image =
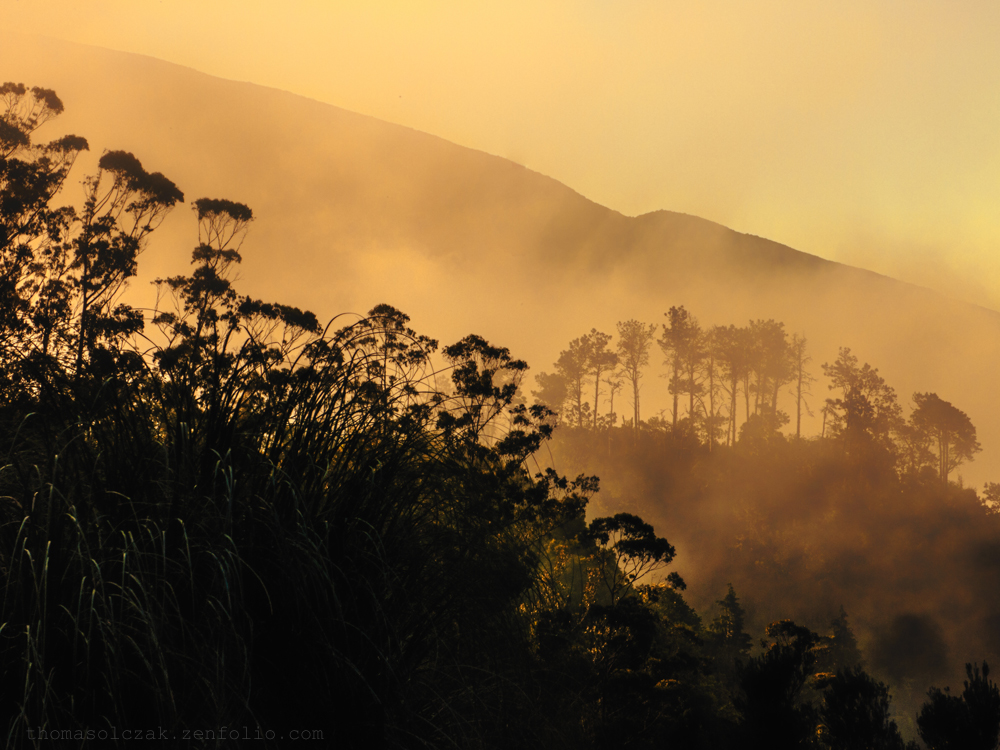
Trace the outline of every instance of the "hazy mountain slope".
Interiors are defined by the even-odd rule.
[[[244,250],[243,288],[253,294],[313,308],[324,317],[345,311],[362,312],[385,300],[409,313],[420,330],[448,342],[473,331],[506,345],[538,370],[546,369],[569,340],[594,326],[612,333],[616,320],[634,317],[657,323],[670,305],[685,304],[706,325],[773,317],[809,337],[815,375],[843,344],[880,369],[906,403],[914,390],[935,391],[970,414],[986,449],[963,473],[977,483],[1000,475],[1000,409],[993,394],[994,374],[1000,366],[1000,315],[871,273],[834,263],[694,217],[663,211],[630,218],[591,202],[560,183],[511,162],[450,143],[436,137],[275,90],[215,78],[149,58],[57,42],[0,36],[0,79],[55,88],[66,104],[67,113],[48,129],[48,136],[71,131],[88,137],[93,152],[77,168],[78,178],[91,168],[103,148],[134,151],[148,169],[163,171],[185,191],[187,198],[224,197],[249,203],[258,217]],[[195,240],[192,217],[182,208],[168,219],[142,262],[144,280],[182,271]],[[647,414],[666,405],[661,380],[648,376]],[[814,386],[814,404],[826,397],[823,379]],[[77,200],[80,191],[71,183],[66,200]],[[139,283],[137,290],[151,300],[149,288]]]

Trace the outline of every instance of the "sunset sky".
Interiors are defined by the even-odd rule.
[[[6,0],[4,14],[7,28],[162,58],[214,75],[276,87],[434,134],[515,161],[560,180],[591,199],[631,216],[663,208],[690,213],[818,255],[876,270],[990,306],[1000,306],[1000,5],[993,2],[787,1],[612,2],[591,0],[539,2],[346,2],[294,0],[281,4],[248,0],[71,0]]]

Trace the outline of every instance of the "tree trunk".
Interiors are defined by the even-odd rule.
[[[796,438],[801,440],[801,414],[802,392],[803,370],[801,361],[800,359],[798,364],[797,381],[796,410]]]
[[[711,453],[714,442],[714,418],[715,414],[714,405],[714,360],[710,357],[708,363],[709,401],[709,414],[706,423],[706,430],[708,438],[709,450]]]
[[[672,432],[676,433],[677,420],[679,407],[678,404],[679,367],[675,360],[673,368],[672,384],[673,396],[672,423]]]

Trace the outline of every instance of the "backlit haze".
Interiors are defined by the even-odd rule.
[[[161,58],[217,76],[275,87],[437,135],[456,143],[514,160],[628,216],[663,209],[689,213],[820,256],[870,269],[991,307],[1000,306],[1000,223],[996,220],[1000,197],[1000,7],[993,3],[895,2],[600,2],[299,2],[277,3],[127,0],[78,2],[8,0],[4,7],[5,28]]]
[[[674,543],[691,602],[706,613],[733,582],[756,634],[772,619],[791,617],[824,629],[843,603],[878,674],[893,679],[901,716],[914,717],[933,679],[960,684],[963,663],[1000,660],[998,516],[988,516],[974,493],[870,456],[839,450],[821,406],[839,393],[822,370],[845,347],[880,371],[909,418],[916,394],[934,393],[968,414],[984,450],[945,477],[975,491],[1000,480],[1000,262],[1000,4],[802,2],[284,3],[208,1],[6,2],[0,34],[0,80],[55,89],[66,107],[35,142],[74,132],[90,141],[58,199],[80,203],[83,180],[106,149],[123,149],[177,183],[189,203],[166,218],[142,256],[127,299],[151,319],[165,304],[149,281],[190,272],[191,250],[197,238],[191,203],[204,196],[247,203],[255,213],[236,278],[238,293],[310,309],[333,330],[385,302],[408,314],[415,329],[448,345],[473,332],[530,363],[521,394],[533,400],[571,341],[634,318],[661,331],[666,310],[683,304],[703,329],[773,320],[808,343],[801,441],[778,441],[751,422],[751,395],[767,393],[761,381],[730,384],[731,403],[710,380],[708,412],[748,427],[734,450],[690,450],[670,424],[669,372],[655,344],[643,379],[639,438],[583,421],[557,434],[533,459],[569,475],[596,473],[603,482],[587,513],[637,512]],[[627,386],[614,401],[587,381],[599,417],[632,418],[636,397]],[[772,417],[790,416],[784,434],[796,434],[795,379],[774,389]],[[898,623],[921,622],[933,638],[904,639]],[[910,657],[922,648],[933,656],[926,670]],[[674,414],[697,413],[693,396]]]

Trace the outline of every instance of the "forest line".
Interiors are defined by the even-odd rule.
[[[705,330],[684,306],[675,306],[666,313],[667,322],[658,325],[631,319],[617,323],[617,339],[596,329],[571,341],[553,365],[552,372],[539,372],[532,397],[558,413],[557,423],[572,427],[598,430],[618,426],[620,415],[614,410],[616,394],[631,400],[632,414],[621,421],[623,430],[661,432],[706,446],[733,445],[740,440],[771,440],[794,419],[794,439],[803,439],[802,415],[814,416],[810,402],[818,379],[810,370],[806,336],[795,333],[790,338],[781,321],[753,320],[745,327],[715,325]],[[841,347],[834,362],[820,365],[831,395],[822,400],[820,439],[830,438],[843,444],[845,451],[857,453],[875,448],[890,457],[900,473],[917,474],[933,470],[945,485],[954,471],[982,450],[969,415],[934,393],[913,393],[910,414],[906,417],[895,391],[869,363],[861,364],[850,348]],[[663,354],[661,378],[666,379],[672,403],[643,420],[641,391],[656,350]],[[783,392],[792,397],[791,415],[778,405]],[[991,501],[997,493],[996,483],[988,483],[985,489]],[[607,395],[607,412],[601,413],[601,397]]]

